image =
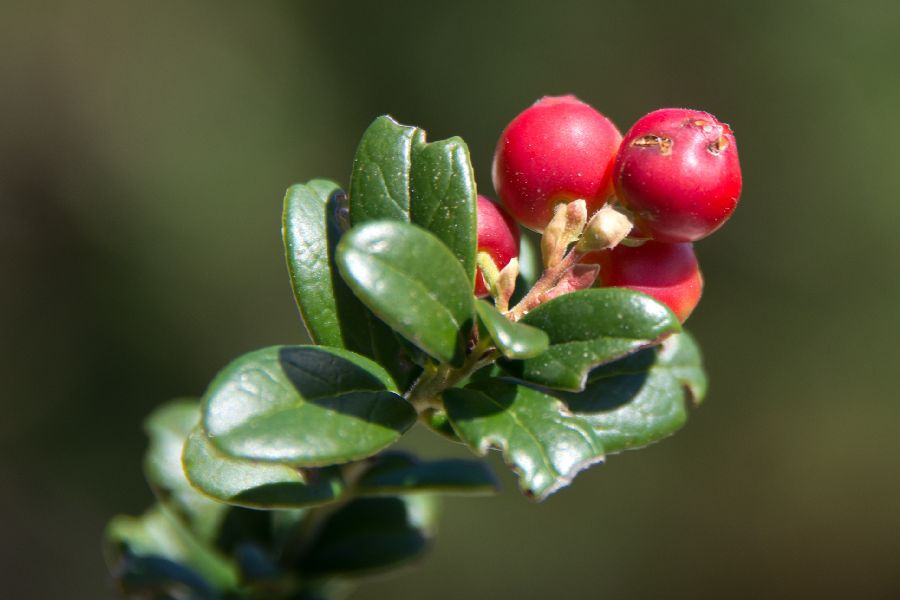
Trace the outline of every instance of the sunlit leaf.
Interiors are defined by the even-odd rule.
[[[468,279],[456,258],[447,247],[431,234],[416,226],[388,221],[383,221],[352,228],[338,246],[337,261],[341,274],[356,294],[372,311],[404,337],[430,355],[442,361],[460,365],[463,359],[464,343],[472,328],[474,314],[473,299]]]
[[[236,459],[216,450],[199,426],[189,436],[184,448],[183,461],[186,475],[195,488],[213,498],[234,505],[256,508],[298,508],[326,503],[338,499],[343,491],[343,482],[339,472],[334,468],[302,471],[287,465],[265,462],[258,462]]]
[[[455,431],[475,452],[484,456],[493,446],[501,450],[507,463],[518,473],[520,487],[526,495],[541,500],[560,488],[569,484],[578,472],[604,459],[602,443],[589,425],[580,419],[571,415],[559,400],[537,390],[500,379],[487,379],[474,382],[462,389],[456,388],[448,389],[443,394],[446,410]]]
[[[365,458],[392,444],[415,422],[416,412],[398,393],[388,374],[374,362],[345,350],[315,346],[272,346],[239,357],[219,373],[210,385],[204,397],[203,424],[208,437],[219,450],[236,458],[290,464],[297,466],[323,466]]]
[[[524,317],[521,322],[545,331],[549,337],[550,345],[547,351],[531,359],[504,362],[504,368],[516,377],[545,386],[577,391],[584,387],[588,372],[595,367],[656,343],[666,336],[681,331],[680,322],[666,306],[646,295],[626,289],[606,288],[577,291],[558,297],[539,306]]]

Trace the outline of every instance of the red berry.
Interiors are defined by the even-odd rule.
[[[632,247],[620,245],[613,249],[589,254],[582,262],[601,264],[599,283],[605,287],[623,287],[647,294],[668,306],[682,322],[686,320],[700,300],[703,284],[702,275],[691,243],[670,244],[649,241],[640,246]]]
[[[650,233],[655,240],[672,243],[695,241],[707,236],[723,224],[735,209],[741,192],[742,182],[736,142],[730,127],[706,112],[684,109],[660,109],[641,118],[625,135],[615,163],[615,186],[618,197],[634,214],[639,228]]]
[[[477,200],[477,251],[488,253],[494,261],[498,269],[502,269],[514,258],[518,258],[520,243],[520,231],[513,218],[499,206],[484,196],[478,195]],[[485,283],[480,268],[476,273],[474,294],[478,297],[484,297],[490,294]]]
[[[550,220],[556,203],[582,199],[586,201],[589,215],[599,209],[613,193],[612,171],[615,155],[622,137],[614,124],[602,114],[573,96],[544,97],[515,117],[502,133],[495,152],[492,172],[494,187],[505,207],[520,224],[541,232]]]

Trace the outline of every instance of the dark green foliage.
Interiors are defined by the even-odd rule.
[[[586,378],[591,369],[658,342],[665,336],[682,330],[679,321],[668,308],[646,295],[624,289],[612,288],[579,291],[561,296],[538,307],[523,318],[521,322],[547,332],[550,346],[547,351],[531,359],[506,363],[504,367],[512,374],[527,381],[547,386],[577,391],[583,389]]]
[[[214,377],[201,400],[179,399],[154,411],[144,426],[150,439],[144,468],[158,502],[140,517],[116,516],[106,531],[106,556],[118,588],[129,597],[169,599],[327,599],[345,595],[358,577],[391,569],[420,557],[430,544],[436,520],[435,494],[479,495],[496,492],[499,484],[481,459],[423,459],[390,448],[418,420],[443,437],[468,445],[478,456],[499,448],[526,495],[539,501],[572,482],[577,473],[617,452],[649,444],[676,431],[705,393],[706,382],[697,345],[666,307],[644,294],[618,289],[594,289],[569,293],[541,303],[516,323],[473,294],[476,248],[476,187],[467,147],[459,137],[426,144],[424,131],[380,116],[365,133],[354,159],[348,197],[336,183],[318,179],[289,188],[282,218],[285,253],[293,291],[313,345],[264,347],[235,359]],[[539,276],[533,251],[518,282],[527,288]]]
[[[320,466],[347,462],[369,456],[396,441],[415,420],[415,412],[410,404],[396,393],[394,383],[382,368],[368,359],[345,350],[320,346],[275,346],[241,356],[218,374],[208,388],[203,405],[203,426],[213,445],[226,454],[236,458],[304,466]]]
[[[505,317],[491,304],[483,300],[477,300],[476,307],[479,319],[484,328],[498,349],[508,359],[524,359],[533,358],[546,352],[549,344],[549,339],[546,333],[540,329],[522,323],[512,322]]]
[[[431,460],[421,460],[410,454],[402,452],[386,452],[379,456],[357,480],[355,490],[360,495],[386,495],[400,493],[406,494],[431,492],[467,495],[492,493],[496,491],[499,485],[495,477],[483,462],[476,460],[453,459]]]
[[[427,548],[434,526],[434,512],[433,499],[428,497],[382,497],[355,499],[329,516],[313,539],[308,550],[294,567],[303,574],[319,576],[346,575],[360,575],[395,566],[416,558]]]
[[[406,339],[436,359],[458,366],[462,364],[465,339],[471,331],[474,315],[471,279],[464,271],[450,250],[428,231],[412,225],[388,221],[379,221],[354,228],[345,236],[338,248],[338,265],[341,274],[362,302]]]
[[[521,489],[528,495],[540,500],[571,481],[579,471],[603,459],[603,448],[598,437],[587,423],[567,412],[560,401],[540,391],[503,379],[490,379],[471,383],[463,389],[449,389],[444,394],[448,415],[455,431],[476,452],[484,456],[492,446],[503,451],[505,461],[519,473]]]

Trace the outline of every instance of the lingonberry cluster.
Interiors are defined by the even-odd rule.
[[[563,293],[592,286],[623,287],[645,293],[668,305],[681,321],[687,319],[699,301],[703,282],[692,244],[717,230],[736,209],[742,182],[735,138],[729,126],[707,112],[675,108],[657,110],[639,119],[623,137],[611,121],[589,105],[570,95],[542,98],[513,119],[500,136],[492,166],[493,184],[505,210],[483,197],[478,198],[479,273],[476,283],[476,295],[491,295],[514,321],[542,302]],[[516,223],[543,234],[542,247],[545,274],[519,305],[509,310],[510,283],[517,268],[519,232]]]
[[[420,556],[430,545],[435,521],[433,494],[482,494],[496,491],[497,481],[485,463],[476,459],[425,459],[390,448],[417,423],[484,456],[493,448],[501,451],[525,495],[539,502],[570,484],[579,472],[621,451],[640,448],[676,432],[703,398],[707,385],[699,346],[681,324],[697,304],[703,284],[691,244],[719,227],[736,206],[741,179],[732,132],[708,113],[671,109],[650,113],[623,136],[609,119],[572,96],[544,98],[517,116],[502,133],[494,161],[494,182],[501,204],[478,195],[468,147],[461,138],[427,141],[425,131],[381,115],[365,130],[355,155],[347,188],[322,178],[290,186],[285,197],[282,234],[291,287],[311,343],[268,346],[232,359],[212,380],[200,399],[179,399],[159,408],[145,423],[151,440],[144,472],[158,500],[142,517],[117,516],[107,528],[105,548],[111,572],[123,595],[132,598],[246,598],[328,600],[345,597],[356,578],[394,569]],[[520,225],[539,232],[542,268],[519,269]],[[472,296],[493,296],[493,305]]]

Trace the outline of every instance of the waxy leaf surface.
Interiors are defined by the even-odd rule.
[[[463,140],[457,137],[425,144],[423,136],[415,141],[412,148],[412,167],[410,183],[411,221],[429,231],[444,243],[458,259],[470,283],[474,281],[477,243],[476,186],[468,149]]]
[[[347,198],[335,183],[324,180],[313,180],[306,184],[299,184],[289,188],[284,202],[283,235],[286,260],[295,298],[311,339],[318,344],[347,349],[370,358],[384,366],[398,382],[405,386],[414,374],[408,360],[403,360],[401,348],[389,327],[370,312],[356,297],[337,272],[334,262],[336,247],[349,220]]]
[[[592,371],[584,391],[575,394],[562,392],[555,393],[575,415],[589,423],[608,454],[641,447],[663,438],[678,430],[686,421],[690,406],[701,402],[707,387],[699,349],[690,335],[685,332],[668,338],[659,346],[648,348]]]
[[[501,379],[474,381],[465,388],[450,388],[443,393],[446,410],[455,431],[475,452],[484,456],[493,446],[501,450],[507,463],[518,473],[520,487],[525,494],[538,500],[542,500],[561,487],[568,485],[578,472],[603,459],[604,453],[601,441],[588,424],[571,414],[559,400],[543,392]]]
[[[424,139],[424,133],[415,127],[401,125],[388,116],[380,116],[372,123],[363,135],[354,158],[350,187],[350,218],[353,226],[361,225],[368,222],[386,219],[409,222],[410,218],[410,174],[412,166],[412,151],[414,139]]]
[[[312,346],[273,346],[247,354],[235,360],[216,376],[204,396],[203,425],[208,437],[219,450],[235,458],[282,463],[297,466],[323,466],[365,458],[392,444],[415,422],[416,414],[411,405],[399,395],[388,374],[378,365],[366,358],[341,349]]]
[[[519,378],[548,387],[577,391],[583,389],[589,371],[595,367],[659,342],[664,337],[682,330],[677,317],[664,305],[646,295],[626,289],[606,288],[579,291],[560,296],[541,305],[526,315],[520,322],[544,330],[549,336],[549,349],[538,356],[521,361],[506,361],[503,368]]]
[[[479,319],[498,348],[505,357],[512,359],[522,359],[535,357],[546,351],[549,345],[549,337],[543,330],[521,323],[511,321],[505,317],[489,303],[483,300],[477,300],[475,304]]]
[[[201,427],[197,427],[189,436],[184,448],[183,461],[186,476],[195,488],[206,495],[229,504],[251,508],[299,508],[326,503],[338,499],[343,491],[343,482],[337,469],[329,468],[302,472],[292,466],[268,462],[257,462],[233,458],[217,450],[208,439]]]
[[[333,215],[334,209],[330,201],[343,193],[337,184],[324,180],[313,180],[306,184],[298,184],[288,188],[284,202],[283,223],[283,237],[286,259],[295,298],[310,336],[315,343],[337,347],[346,347],[337,303],[333,267],[333,247],[341,234]]]
[[[201,540],[210,541],[214,538],[227,507],[197,492],[187,479],[182,464],[181,458],[186,439],[200,421],[200,402],[195,399],[178,399],[158,407],[145,419],[144,428],[150,441],[144,460],[144,470],[146,478],[160,502],[164,502]]]
[[[433,357],[458,366],[463,362],[464,343],[471,331],[474,317],[473,299],[469,281],[457,259],[444,244],[430,233],[416,226],[390,221],[380,221],[351,229],[340,242],[337,253],[337,261],[341,274],[360,300],[401,335]]]

